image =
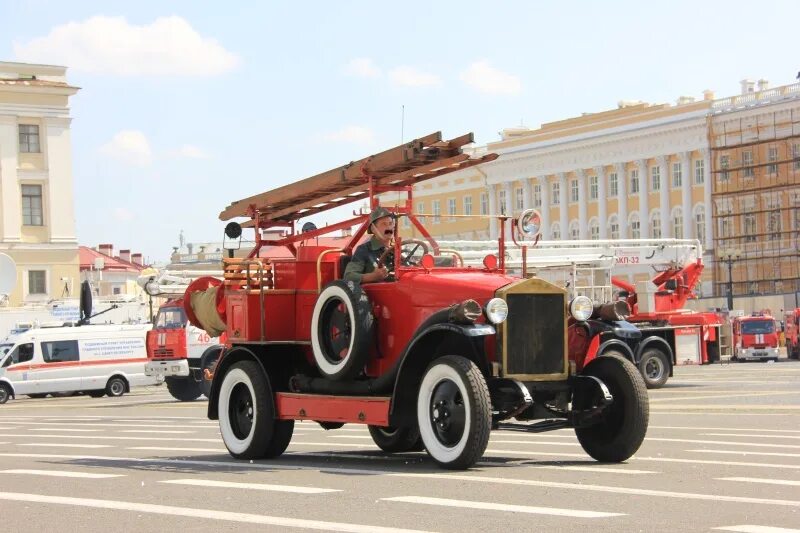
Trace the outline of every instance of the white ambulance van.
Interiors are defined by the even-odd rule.
[[[33,328],[0,341],[0,405],[12,397],[23,395],[41,397],[52,393],[82,391],[93,397],[107,396],[121,396],[135,386],[152,385],[158,383],[157,378],[145,376],[144,369],[147,360],[145,338],[151,324],[137,325],[85,325],[73,327]]]

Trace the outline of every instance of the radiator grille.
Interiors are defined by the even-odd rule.
[[[565,296],[561,294],[552,294],[510,293],[505,296],[509,309],[509,317],[504,326],[506,352],[505,357],[505,375],[538,375],[561,374],[566,373],[565,342]]]

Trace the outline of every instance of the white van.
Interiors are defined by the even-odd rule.
[[[150,324],[138,325],[86,325],[74,327],[34,328],[15,335],[0,343],[0,404],[12,397],[23,395],[42,397],[50,393],[84,391],[93,397],[108,396],[120,396],[134,386],[151,385],[160,382],[154,377],[145,376],[144,369],[147,360],[145,340]]]

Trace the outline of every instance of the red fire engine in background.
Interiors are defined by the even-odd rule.
[[[778,332],[775,319],[768,313],[759,312],[749,316],[737,317],[733,319],[732,324],[734,348],[733,357],[737,360],[768,360],[777,361],[779,356],[778,339]]]
[[[800,359],[800,308],[796,308],[792,310],[786,311],[784,315],[784,329],[785,341],[787,352],[787,356],[791,359]]]

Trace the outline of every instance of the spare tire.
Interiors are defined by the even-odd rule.
[[[315,361],[320,373],[326,378],[338,381],[352,379],[362,371],[366,363],[373,334],[374,321],[368,297],[359,284],[351,281],[336,280],[325,286],[318,298],[312,314],[311,335],[312,348]]]

